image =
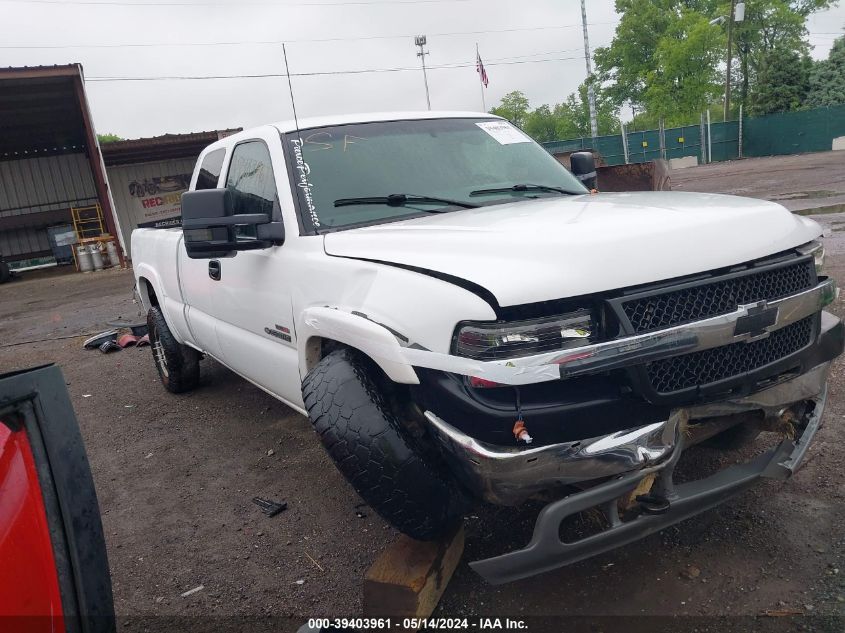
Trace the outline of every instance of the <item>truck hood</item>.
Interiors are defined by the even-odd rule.
[[[502,307],[581,295],[674,278],[749,261],[806,243],[822,234],[820,226],[811,220],[794,215],[780,205],[767,201],[723,195],[682,192],[638,192],[541,198],[439,214],[376,226],[325,234],[324,247],[328,255],[378,261],[429,270],[470,281],[490,291]]]

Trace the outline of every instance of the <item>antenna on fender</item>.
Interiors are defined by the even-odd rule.
[[[302,140],[298,122],[297,113],[292,85],[287,56],[285,43],[282,43],[284,60],[285,64],[285,69],[289,87],[289,90],[297,136],[301,147]]]

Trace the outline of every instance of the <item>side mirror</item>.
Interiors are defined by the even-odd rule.
[[[571,154],[570,159],[571,170],[575,177],[583,183],[588,189],[592,190],[597,189],[597,176],[594,158],[592,152],[583,151]]]
[[[235,256],[237,251],[263,249],[284,241],[284,230],[281,222],[274,222],[268,213],[258,213],[236,214],[234,196],[238,194],[226,189],[206,189],[183,193],[181,198],[182,210],[182,225],[185,245],[188,256],[193,259],[205,259]]]

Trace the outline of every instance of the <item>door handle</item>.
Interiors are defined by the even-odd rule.
[[[221,266],[220,262],[216,260],[209,261],[208,272],[209,276],[212,280],[219,281],[221,278]]]

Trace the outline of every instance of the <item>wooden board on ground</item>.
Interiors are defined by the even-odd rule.
[[[464,529],[460,526],[449,536],[438,541],[427,542],[417,541],[403,535],[383,552],[365,574],[363,592],[363,613],[365,617],[427,617],[433,612],[462,556],[464,545]]]

